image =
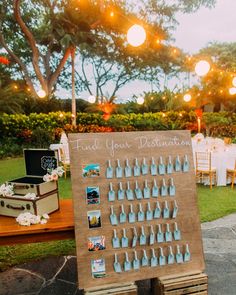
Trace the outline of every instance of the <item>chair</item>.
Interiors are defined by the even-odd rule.
[[[232,181],[231,186],[232,190],[234,188],[234,184],[236,177],[236,159],[235,161],[234,167],[233,169],[227,168],[226,172],[226,176],[227,180],[229,178],[231,178],[231,183]]]
[[[211,153],[209,152],[197,152],[195,153],[196,159],[196,179],[201,182],[204,180],[209,179],[210,189],[212,189],[212,185],[213,183],[216,184],[216,168],[212,167],[211,157]]]
[[[67,174],[67,172],[71,171],[70,170],[70,159],[67,157],[66,156],[65,152],[63,148],[59,148],[60,155],[61,161],[60,159],[61,165],[62,165],[65,172],[64,171],[64,176],[66,180]]]

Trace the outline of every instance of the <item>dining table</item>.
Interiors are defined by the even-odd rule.
[[[192,142],[193,154],[194,164],[196,168],[196,161],[195,156],[196,152],[211,152],[212,167],[216,169],[216,176],[217,186],[226,186],[231,181],[227,177],[227,169],[234,169],[236,157],[236,144],[225,144],[224,140],[219,138],[205,137],[200,135],[197,137],[192,137]]]

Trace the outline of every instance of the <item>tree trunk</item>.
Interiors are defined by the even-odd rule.
[[[72,124],[75,128],[76,126],[76,106],[75,89],[75,47],[71,48],[71,58],[72,74]]]

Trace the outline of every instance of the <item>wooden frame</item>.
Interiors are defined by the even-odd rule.
[[[196,161],[196,177],[197,181],[201,181],[205,180],[205,176],[209,178],[210,189],[212,189],[212,185],[213,183],[216,184],[216,169],[214,168],[212,168],[211,156],[211,152],[197,152],[195,153]]]
[[[190,131],[170,131],[166,132],[143,132],[84,134],[69,134],[69,141],[71,165],[72,187],[74,203],[75,228],[78,266],[78,280],[80,289],[87,289],[120,282],[130,282],[158,277],[168,274],[174,274],[195,270],[204,270],[204,263],[199,216],[197,205],[196,187],[190,135]],[[181,241],[166,242],[152,246],[148,245],[143,246],[139,245],[136,248],[139,258],[144,248],[150,254],[151,248],[155,248],[158,253],[160,245],[164,250],[164,255],[167,255],[168,245],[172,245],[175,253],[178,243],[183,248],[188,242],[191,253],[191,262],[153,267],[143,267],[138,271],[133,270],[116,274],[113,268],[114,254],[118,253],[120,264],[124,263],[124,253],[127,252],[131,260],[134,254],[130,244],[128,248],[113,249],[112,245],[113,229],[115,228],[120,236],[124,227],[127,231],[127,236],[130,240],[132,236],[132,229],[135,225],[139,232],[142,224],[146,229],[152,225],[156,228],[159,223],[165,227],[166,222],[172,224],[175,220],[178,224],[182,234]],[[172,176],[176,186],[176,196],[157,197],[162,207],[165,200],[169,202],[177,201],[179,209],[178,217],[174,220],[162,218],[134,224],[125,223],[113,227],[110,222],[110,208],[112,204],[117,214],[122,203],[126,209],[132,204],[136,214],[139,202],[146,206],[147,200],[120,201],[108,202],[109,183],[112,182],[114,188],[117,189],[119,182],[126,183],[128,179],[133,190],[136,179],[143,188],[143,183],[146,179],[150,185],[155,177],[159,185],[164,177],[167,183]],[[123,166],[127,158],[132,166],[136,157],[140,163],[145,156],[149,165],[153,156],[157,164],[161,155],[166,164],[168,156],[172,156],[173,162],[178,154],[182,162],[185,155],[189,158],[190,168],[189,172],[175,172],[171,175],[143,176],[118,179],[107,179],[105,175],[108,159],[115,168],[117,158]],[[93,278],[91,274],[91,260],[101,259],[105,259],[106,271],[106,276],[101,278]],[[88,251],[88,237],[105,235],[106,241],[106,249],[101,251]],[[88,186],[99,187],[100,193],[100,204],[86,204],[86,190]],[[89,228],[87,211],[99,210],[101,214],[101,227]],[[100,175],[96,177],[83,177],[83,167],[91,163],[100,165]],[[156,205],[157,198],[150,198],[149,202],[152,208]]]

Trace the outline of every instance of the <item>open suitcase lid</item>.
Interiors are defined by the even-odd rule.
[[[24,149],[25,166],[26,170],[26,175],[39,176],[43,176],[48,173],[47,172],[48,170],[55,169],[57,166],[57,159],[55,155],[55,151],[44,149]]]

